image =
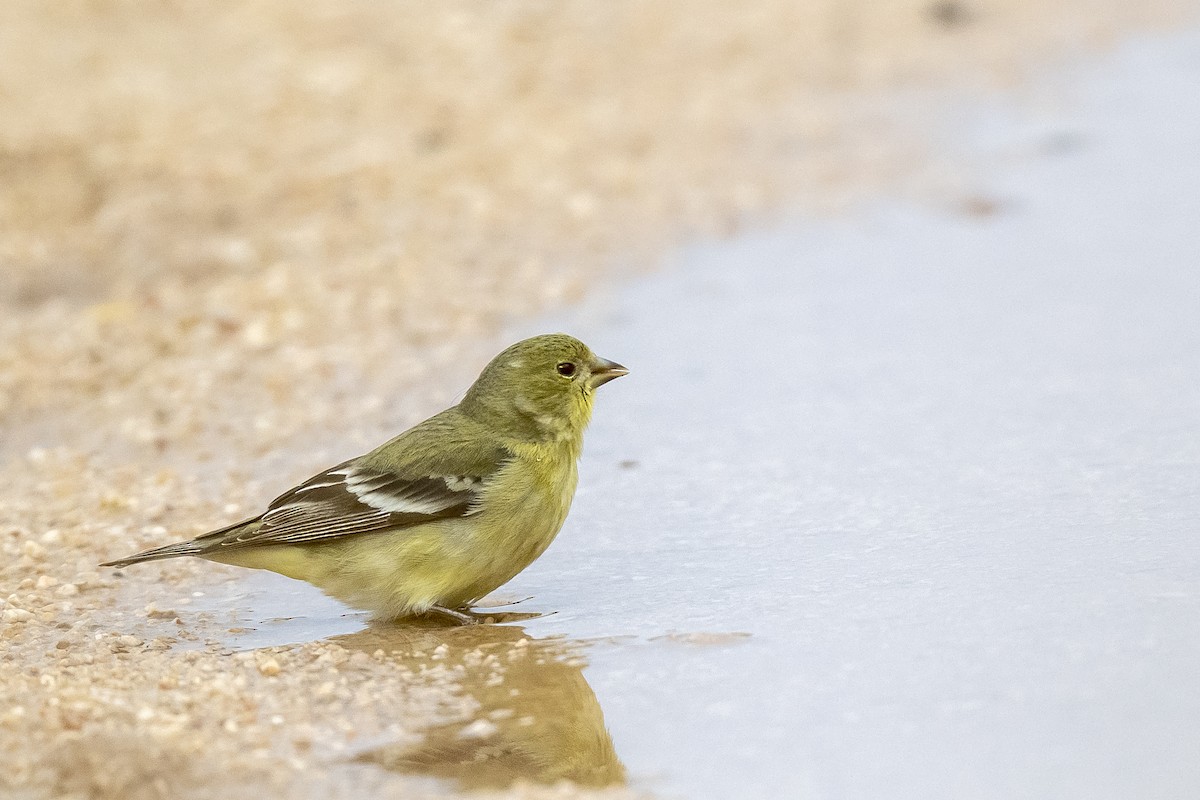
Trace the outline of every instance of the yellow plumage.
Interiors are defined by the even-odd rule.
[[[263,515],[191,540],[110,563],[114,566],[191,554],[226,564],[269,570],[316,585],[334,597],[387,618],[463,608],[514,577],[547,549],[566,519],[577,484],[577,465],[596,387],[627,372],[623,367],[595,356],[579,341],[561,334],[537,337],[515,344],[492,360],[460,404],[414,427],[374,451],[325,471],[277,498]]]

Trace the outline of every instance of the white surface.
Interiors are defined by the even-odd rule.
[[[640,786],[693,798],[1180,798],[1200,796],[1200,95],[1200,37],[1191,35],[1130,46],[1062,84],[1066,101],[1055,117],[979,111],[959,147],[975,153],[1000,212],[980,218],[895,204],[789,233],[698,248],[681,268],[630,288],[608,312],[556,320],[634,371],[602,391],[575,509],[560,540],[507,590],[536,596],[529,609],[559,612],[527,626],[533,635],[635,636],[626,644],[598,645],[586,674],[600,698],[619,753]],[[743,643],[709,647],[650,639],[667,631],[750,631]]]

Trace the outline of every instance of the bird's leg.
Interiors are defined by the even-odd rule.
[[[459,610],[437,605],[433,605],[426,613],[437,613],[452,618],[461,625],[470,625],[479,624],[482,620],[470,614]]]

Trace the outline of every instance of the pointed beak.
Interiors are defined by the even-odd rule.
[[[628,369],[617,363],[597,356],[595,360],[591,365],[590,385],[595,388],[629,373]]]

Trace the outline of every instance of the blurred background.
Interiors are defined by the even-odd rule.
[[[1165,759],[1156,796],[1191,796],[1193,774],[1171,748],[1193,744],[1180,719],[1136,745],[1116,734],[1141,716],[1191,709],[1180,647],[1165,659],[1137,656],[1174,631],[1194,629],[1192,573],[1170,574],[1171,591],[1119,609],[1095,586],[1137,597],[1141,577],[1105,571],[1112,564],[1190,565],[1194,553],[1175,538],[1194,507],[1178,484],[1195,468],[1184,431],[1193,287],[1179,255],[1193,257],[1176,215],[1160,214],[1152,186],[1124,220],[1102,214],[1058,214],[1090,192],[1112,213],[1144,174],[1163,175],[1163,206],[1179,209],[1169,169],[1108,171],[1107,142],[1139,81],[1158,85],[1152,56],[1127,58],[1084,93],[1071,71],[1197,22],[1197,5],[1183,0],[814,0],[807,2],[190,2],[189,0],[7,0],[0,4],[0,788],[15,798],[438,796],[441,791],[346,760],[355,755],[399,773],[431,774],[519,796],[1016,796],[1080,784],[1052,767],[1071,763],[1093,796],[1138,785],[1110,752]],[[614,389],[608,426],[598,412],[590,493],[575,516],[602,521],[566,539],[516,582],[515,595],[539,594],[537,613],[557,613],[488,634],[360,634],[363,622],[280,583],[253,584],[230,568],[174,561],[134,579],[96,570],[95,563],[240,518],[292,482],[383,440],[455,399],[486,359],[519,332],[539,331],[553,320],[606,354],[648,365],[640,388]],[[1123,514],[1160,520],[1159,546],[1133,553],[1091,546]],[[993,167],[1021,171],[1032,153],[1085,154],[1081,172],[1005,179]],[[1058,550],[1038,550],[1042,522],[1077,501],[1071,519],[1097,514]],[[1173,506],[1120,472],[1145,457],[1164,473]],[[525,718],[496,699],[497,675],[541,695]],[[1182,126],[1137,111],[1136,149],[1152,161],[1155,131]],[[1069,602],[1060,565],[1094,559],[1092,578]],[[487,774],[472,770],[482,751],[462,744],[496,735],[507,741]],[[942,216],[852,216],[879,203],[907,202]],[[1058,671],[1120,653],[1101,683]],[[1116,709],[1092,726],[1111,738],[1078,737],[1078,707]],[[626,652],[560,648],[561,637],[639,644]],[[706,402],[682,414],[663,402],[685,384]],[[1100,611],[1124,628],[1070,638]],[[1141,232],[1164,227],[1142,282]],[[612,510],[662,526],[632,538]],[[695,361],[697,341],[742,373]],[[799,615],[772,605],[775,592],[800,592]],[[1060,124],[1085,94],[1095,106],[1079,124]],[[975,673],[991,659],[1017,665],[1017,676]],[[667,481],[683,498],[665,511],[655,481]],[[671,587],[677,606],[665,610],[645,587]],[[750,434],[720,448],[696,431]],[[1129,436],[1125,460],[1094,444]],[[995,240],[962,233],[963,221],[991,225]],[[1053,751],[1051,767],[1031,752],[1082,741],[1078,750]],[[604,589],[649,580],[617,603]],[[738,556],[728,550],[729,520],[741,520]],[[1048,629],[1040,612],[1060,601],[1067,608]],[[1024,508],[1029,524],[1008,527],[1006,510]],[[807,238],[763,241],[762,230],[788,231]],[[972,772],[979,752],[1009,753]],[[505,728],[505,719],[567,720]],[[760,509],[786,507],[790,528]],[[1022,114],[1055,117],[1054,125],[1018,121]],[[1038,710],[1068,708],[1057,724]]]
[[[361,395],[348,403],[378,403],[508,322],[579,298],[600,278],[653,264],[666,245],[765,222],[799,206],[826,210],[930,163],[933,127],[948,105],[929,92],[1028,91],[1033,69],[1180,18],[1188,4],[1163,0],[1132,4],[1106,0],[910,0],[726,3],[342,3],[220,5],[174,2],[12,0],[0,7],[0,366],[0,410],[13,427],[63,425],[98,393],[126,411],[125,438],[135,443],[183,441],[189,429],[211,424],[212,386],[267,415],[260,438],[281,442],[328,413],[270,410],[279,391],[328,393],[333,373],[350,375]],[[174,405],[173,420],[153,419],[155,406]]]

